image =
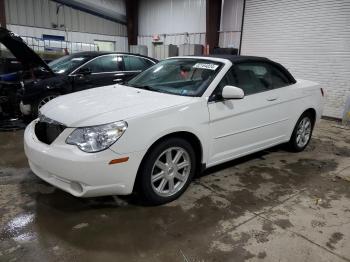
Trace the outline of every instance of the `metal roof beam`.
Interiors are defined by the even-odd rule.
[[[86,12],[99,17],[119,23],[124,24],[128,23],[127,22],[126,15],[124,15],[120,13],[101,6],[97,4],[88,2],[81,0],[52,0],[54,1],[61,4],[68,6],[81,11]]]

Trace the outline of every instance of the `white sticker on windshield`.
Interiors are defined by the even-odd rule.
[[[195,68],[205,69],[212,70],[216,70],[218,67],[219,66],[215,64],[205,63],[197,63],[192,67]]]

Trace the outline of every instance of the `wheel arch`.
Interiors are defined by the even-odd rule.
[[[304,111],[300,116],[306,113],[310,113],[311,114],[313,118],[312,121],[313,119],[313,123],[314,125],[317,115],[317,113],[315,109],[313,108],[309,108],[305,110]]]
[[[302,116],[307,113],[309,113],[312,117],[312,128],[314,127],[317,117],[317,112],[314,108],[310,107],[311,108],[306,109],[301,113],[299,117],[295,123],[295,126],[297,122],[300,118]]]
[[[294,129],[300,118],[300,117],[306,113],[310,113],[312,115],[313,119],[313,127],[314,127],[317,117],[317,112],[314,107],[311,107],[307,108],[300,113],[297,119],[295,119],[294,123],[291,130],[289,137],[289,139],[291,139]]]
[[[191,132],[187,131],[177,131],[162,136],[155,141],[148,149],[144,155],[139,166],[139,167],[136,175],[133,192],[139,183],[140,171],[144,164],[144,162],[149,153],[153,150],[153,148],[163,141],[167,139],[175,137],[177,138],[181,138],[189,142],[192,146],[195,152],[196,156],[199,156],[196,165],[196,170],[200,172],[203,168],[203,156],[203,147],[201,142],[197,135]]]

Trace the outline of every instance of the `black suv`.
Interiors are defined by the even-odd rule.
[[[16,79],[18,90],[16,101],[20,101],[20,108],[23,115],[28,116],[36,117],[38,113],[39,108],[52,99],[60,95],[96,87],[121,83],[130,79],[134,76],[157,63],[155,59],[139,55],[127,53],[95,52],[82,52],[64,56],[47,64],[30,48],[29,48],[21,38],[12,32],[4,28],[0,28],[0,41],[16,58],[22,65],[23,70]]]

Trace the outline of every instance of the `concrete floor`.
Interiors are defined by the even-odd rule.
[[[0,133],[0,261],[236,261],[350,261],[350,130],[341,128],[335,123],[323,120],[315,131],[313,139],[306,151],[301,153],[290,153],[278,147],[213,168],[194,181],[187,192],[178,200],[167,205],[155,207],[144,207],[133,198],[108,197],[89,199],[79,199],[52,187],[34,176],[28,168],[22,147],[23,131]]]

